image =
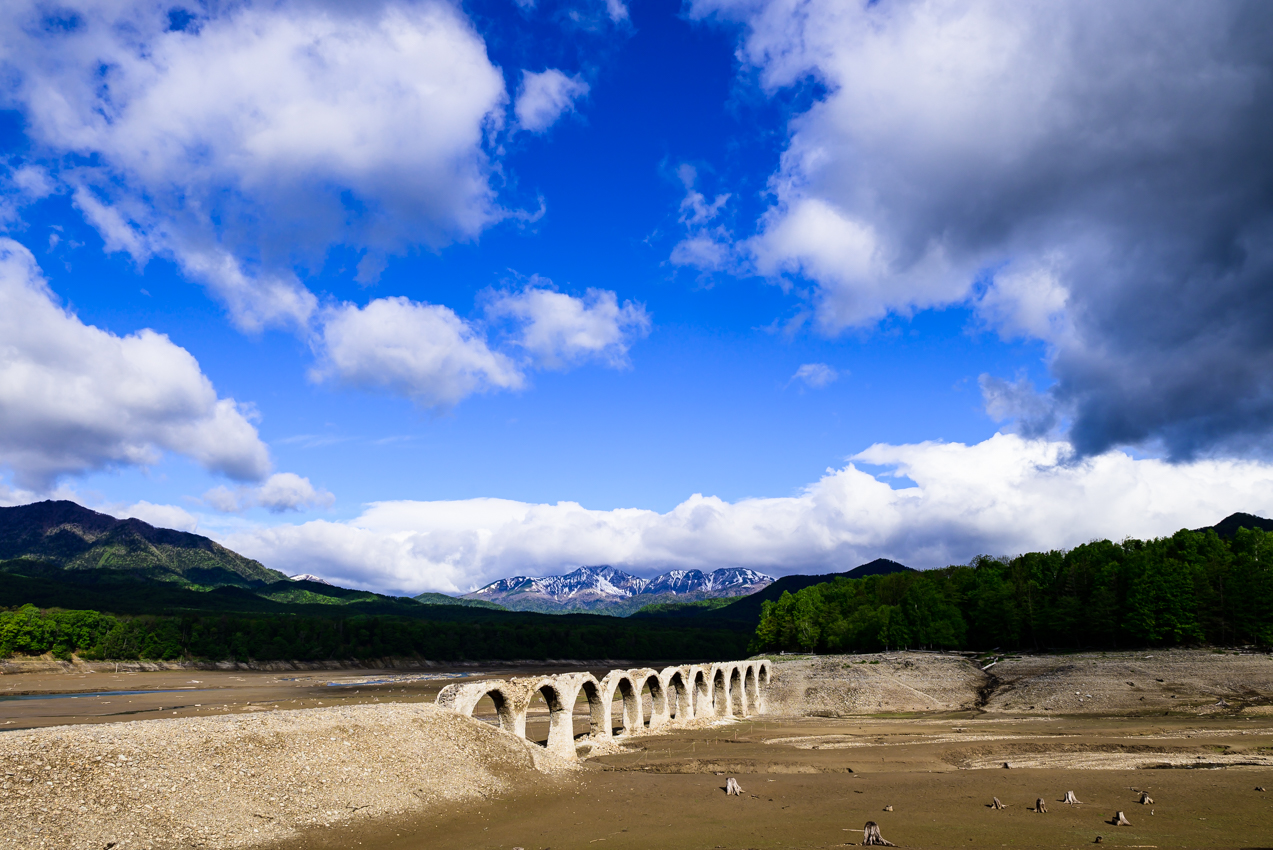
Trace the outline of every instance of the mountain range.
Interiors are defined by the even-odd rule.
[[[462,598],[496,603],[511,610],[557,613],[577,611],[624,615],[651,604],[744,596],[765,588],[774,581],[773,577],[746,568],[723,568],[707,573],[697,570],[674,570],[645,580],[607,565],[581,567],[564,575],[541,577],[518,576],[499,580],[467,594]]]
[[[0,608],[31,602],[46,607],[86,608],[132,613],[156,613],[182,610],[299,611],[333,610],[333,605],[352,612],[434,617],[477,616],[481,608],[558,614],[584,612],[620,616],[694,617],[705,625],[716,623],[756,624],[763,602],[820,582],[909,570],[904,565],[881,558],[844,573],[815,576],[793,574],[777,580],[751,569],[676,570],[645,580],[610,566],[586,566],[561,576],[506,578],[459,598],[426,592],[411,599],[337,587],[309,574],[286,576],[200,535],[155,527],[135,518],[122,520],[67,501],[47,501],[14,507],[0,507]],[[1243,527],[1273,531],[1273,521],[1248,514],[1235,514],[1208,528],[1227,538]]]

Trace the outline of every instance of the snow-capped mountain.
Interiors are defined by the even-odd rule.
[[[288,577],[294,581],[309,581],[331,586],[335,586],[328,581],[312,574],[304,573]]]
[[[774,578],[753,570],[740,568],[723,568],[706,574],[698,570],[676,570],[648,579],[636,577],[610,566],[587,566],[559,576],[535,577],[519,576],[499,580],[468,594],[464,598],[491,601],[515,610],[554,611],[590,610],[608,613],[629,613],[647,604],[669,601],[691,601],[708,598],[741,596],[756,592],[773,582]]]

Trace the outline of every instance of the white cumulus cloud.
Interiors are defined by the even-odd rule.
[[[488,315],[497,318],[511,318],[520,326],[514,335],[515,343],[531,356],[537,366],[558,369],[594,358],[616,368],[628,365],[628,351],[633,340],[648,334],[652,322],[643,306],[629,301],[619,305],[617,296],[613,291],[591,288],[580,298],[541,287],[528,287],[522,291],[502,293],[493,298],[488,307]]]
[[[137,518],[158,528],[172,529],[194,533],[198,531],[198,519],[185,509],[175,505],[155,504],[143,500],[121,510],[104,509],[104,512],[126,518]]]
[[[521,290],[491,293],[484,308],[488,321],[511,326],[502,343],[511,353],[489,339],[486,322],[465,320],[445,306],[417,302],[403,297],[375,299],[362,308],[348,302],[325,310],[317,348],[319,363],[311,372],[312,379],[405,396],[426,409],[447,410],[472,394],[501,390],[517,390],[526,385],[526,370],[533,368],[563,369],[594,359],[614,368],[627,366],[630,343],[649,332],[650,320],[643,306],[628,301],[620,305],[615,292],[589,288],[582,299],[540,286],[528,286]]]
[[[1074,546],[1095,538],[1149,537],[1216,522],[1234,511],[1273,514],[1273,466],[1263,463],[1209,460],[1177,465],[1115,452],[1075,462],[1066,443],[999,434],[979,444],[935,443],[872,446],[794,496],[730,501],[696,494],[666,513],[637,509],[591,510],[575,503],[535,504],[495,499],[431,502],[405,501],[374,503],[357,519],[347,522],[318,521],[238,532],[225,537],[227,545],[284,572],[315,571],[344,583],[387,590],[460,592],[514,574],[551,574],[583,564],[610,564],[646,574],[677,568],[751,567],[774,574],[838,572],[882,556],[922,569],[967,561],[978,554],[996,555]],[[893,489],[889,478],[907,479],[917,486]]]
[[[790,381],[800,381],[810,388],[819,389],[827,386],[839,378],[839,371],[823,363],[809,363],[800,365],[792,377]]]
[[[124,251],[143,263],[152,255],[171,256],[192,277],[209,285],[245,329],[278,322],[304,325],[317,305],[292,270],[320,262],[328,246],[340,243],[377,254],[471,238],[504,214],[495,203],[484,139],[501,122],[507,98],[502,76],[487,56],[484,43],[457,5],[441,1],[340,4],[302,2],[203,4],[187,27],[170,27],[171,4],[142,0],[71,0],[51,6],[37,0],[16,0],[0,8],[0,98],[22,112],[32,144],[30,154],[73,191],[75,203],[113,251]]]
[[[523,72],[522,83],[515,104],[514,111],[520,128],[539,134],[553,125],[565,112],[573,110],[575,102],[589,93],[589,84],[578,76],[570,77],[559,70],[550,68],[542,72]]]
[[[249,418],[251,411],[234,400],[220,397],[194,357],[166,336],[147,329],[122,337],[84,323],[57,303],[29,250],[12,240],[0,239],[0,464],[12,471],[19,486],[42,492],[49,490],[57,477],[115,466],[152,465],[167,451],[188,457],[208,470],[242,480],[262,480],[270,471],[269,453]]]
[[[316,380],[334,380],[343,384],[406,396],[424,408],[448,409],[469,395],[494,389],[518,389],[525,381],[518,366],[507,356],[490,348],[482,333],[444,306],[419,303],[400,296],[373,300],[363,308],[348,303],[328,311],[321,333],[320,363],[311,374]]]
[[[204,494],[203,501],[218,511],[229,513],[235,513],[254,507],[263,507],[274,513],[303,510],[314,507],[330,507],[334,502],[334,495],[328,491],[313,486],[309,479],[293,473],[275,473],[258,486],[242,486],[232,489],[223,485],[211,489]]]

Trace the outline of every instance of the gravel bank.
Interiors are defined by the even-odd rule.
[[[988,671],[998,679],[986,710],[1032,713],[1095,714],[1128,713],[1228,713],[1245,710],[1248,714],[1266,713],[1273,704],[1273,655],[1222,653],[1206,650],[1151,650],[1136,652],[1010,657],[996,664]]]
[[[771,713],[793,716],[842,716],[862,714],[980,709],[988,713],[1091,715],[1242,713],[1247,716],[1273,713],[1273,655],[1199,649],[1007,656],[983,672],[971,659],[961,656],[914,652],[784,658],[776,659],[774,684],[769,694]]]
[[[253,715],[147,721],[20,731],[0,734],[0,847],[25,848],[241,847],[290,836],[307,827],[403,814],[501,792],[536,773],[532,748],[488,725],[420,703],[263,712]]]
[[[975,706],[986,677],[974,664],[962,656],[900,652],[863,655],[826,656],[776,659],[774,680],[768,693],[770,713],[793,716],[836,716],[890,712],[937,711],[969,709]]]

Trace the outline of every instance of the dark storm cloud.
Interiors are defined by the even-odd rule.
[[[762,273],[801,275],[816,282],[816,320],[826,333],[873,322],[886,314],[971,301],[989,324],[1005,335],[1046,339],[1055,384],[1035,402],[1002,378],[982,380],[991,413],[1018,412],[1027,433],[1061,420],[1080,454],[1094,454],[1124,443],[1163,449],[1175,459],[1213,453],[1260,453],[1273,421],[1273,7],[1260,2],[1152,3],[888,3],[847,5],[837,0],[780,0],[770,3],[703,0],[693,5],[695,15],[740,21],[746,26],[740,54],[772,89],[815,76],[829,93],[792,124],[791,142],[772,183],[776,201],[746,249]]]

